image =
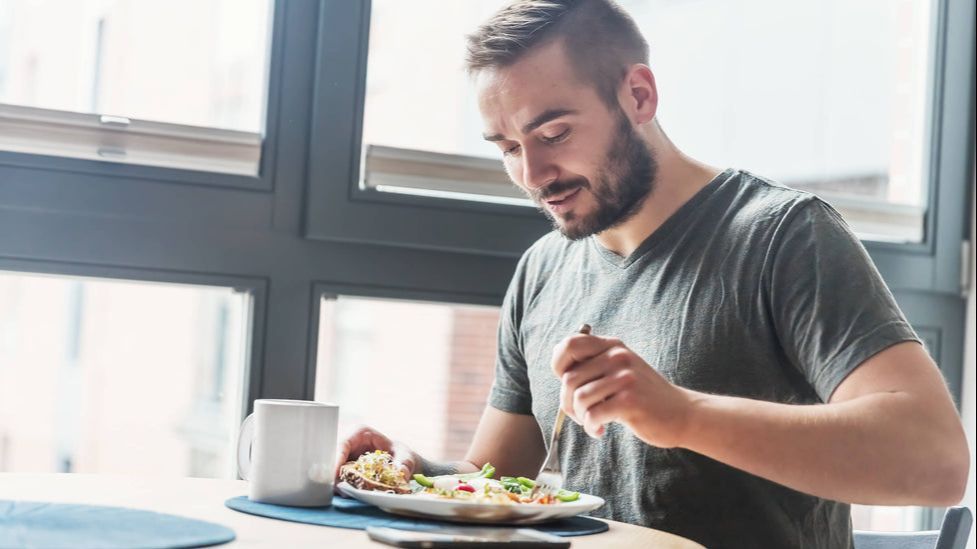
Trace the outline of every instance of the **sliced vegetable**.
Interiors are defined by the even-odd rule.
[[[434,483],[431,479],[424,475],[419,473],[413,475],[413,479],[422,486],[430,488],[430,487],[434,487]]]
[[[471,493],[475,493],[475,488],[472,486],[467,484],[461,483],[459,485],[455,487],[455,490],[463,491]]]
[[[516,479],[519,483],[528,488],[534,488],[535,486],[535,481],[531,479],[524,477],[516,477]]]
[[[572,492],[565,490],[561,489],[556,493],[556,498],[563,502],[570,502],[578,500],[580,496],[580,492]]]
[[[495,475],[496,468],[489,463],[485,463],[480,471],[455,475],[451,475],[461,479],[466,479],[482,477],[487,478],[491,478]]]
[[[500,481],[502,485],[508,492],[517,494],[521,494],[530,490],[524,486],[514,477],[507,477],[505,476],[500,478]]]

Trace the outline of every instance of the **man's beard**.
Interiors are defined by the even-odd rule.
[[[616,134],[608,150],[604,164],[597,173],[594,185],[585,177],[556,181],[532,193],[531,197],[553,223],[554,227],[570,240],[578,240],[618,226],[633,217],[654,189],[657,164],[653,154],[639,134],[632,128],[624,112],[618,111]],[[578,188],[592,192],[597,204],[596,210],[582,216],[574,223],[578,216],[572,212],[567,212],[560,223],[545,205],[545,199],[562,194]]]

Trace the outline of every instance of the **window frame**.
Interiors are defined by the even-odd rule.
[[[77,174],[83,174],[117,178],[136,178],[160,182],[236,188],[259,191],[273,191],[276,164],[282,82],[280,76],[286,61],[284,57],[285,19],[286,1],[274,1],[270,16],[268,64],[266,71],[267,92],[262,110],[264,116],[257,175],[245,175],[170,167],[155,166],[9,151],[0,151],[0,167],[43,169],[61,172],[67,177]],[[183,125],[152,122],[133,119],[133,122],[145,122],[152,125],[167,125],[178,131],[189,127]],[[60,111],[40,109],[55,113]]]
[[[340,0],[323,0],[320,14],[312,129],[310,139],[305,234],[308,238],[468,253],[510,258],[517,257],[537,238],[549,230],[549,223],[533,210],[527,207],[385,193],[371,189],[360,189],[362,123],[365,97],[371,2],[344,2]]]
[[[961,0],[936,0],[933,29],[930,80],[932,84],[930,90],[928,130],[930,134],[928,151],[927,188],[927,208],[925,216],[923,241],[918,243],[897,243],[874,241],[862,241],[891,288],[959,294],[966,285],[965,274],[966,246],[969,238],[966,220],[972,200],[969,185],[974,158],[974,57],[974,3]]]

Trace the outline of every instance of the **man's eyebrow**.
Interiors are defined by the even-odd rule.
[[[572,109],[558,108],[550,109],[537,116],[522,128],[522,133],[525,134],[534,130],[546,123],[561,117],[578,113],[578,111]],[[484,140],[492,142],[504,140],[506,138],[501,134],[493,134],[491,135],[483,135]]]

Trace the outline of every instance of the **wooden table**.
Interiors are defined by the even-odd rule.
[[[295,523],[250,515],[231,510],[224,506],[224,500],[247,493],[246,481],[184,478],[153,478],[100,475],[0,473],[0,499],[80,503],[129,507],[167,513],[214,522],[231,528],[238,534],[235,541],[219,547],[264,548],[342,547],[346,548],[389,547],[369,539],[364,531]],[[653,547],[660,549],[688,549],[702,547],[684,538],[648,528],[608,520],[610,531],[600,534],[570,538],[573,549]]]

